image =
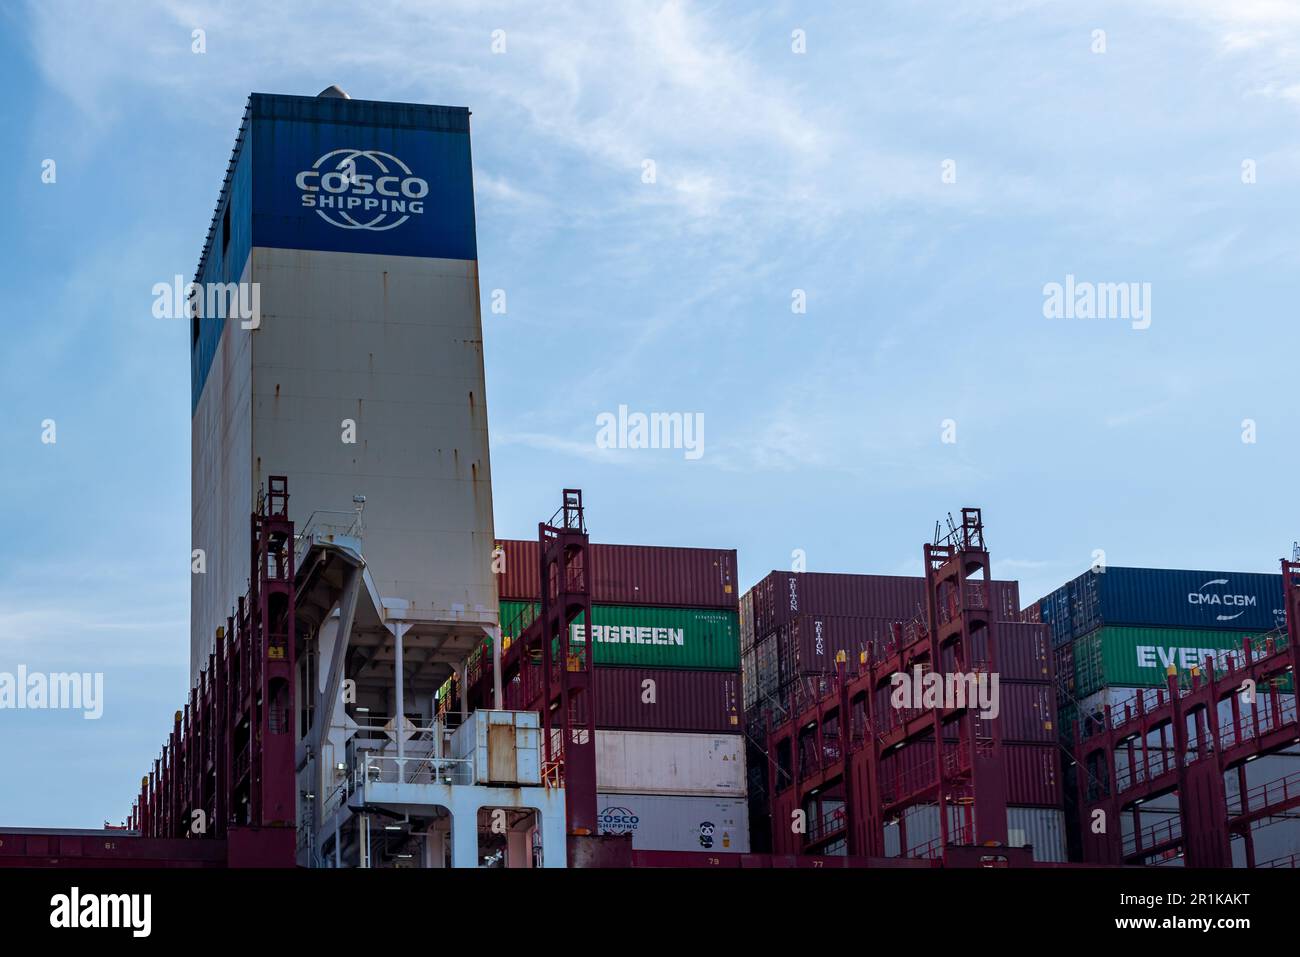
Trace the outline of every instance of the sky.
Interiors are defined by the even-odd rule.
[[[1293,390],[1300,209],[1300,7],[1284,0],[1216,0],[801,3],[375,3],[356,5],[166,2],[97,5],[47,0],[0,11],[0,117],[7,134],[0,235],[4,344],[0,349],[0,670],[104,672],[104,716],[92,723],[75,711],[5,712],[0,740],[0,825],[94,827],[123,819],[188,690],[189,364],[185,323],[151,316],[153,283],[193,273],[249,92],[313,94],[336,82],[354,97],[470,107],[481,292],[505,291],[507,310],[483,317],[497,536],[531,538],[565,487],[582,487],[593,541],[737,548],[742,588],[804,553],[808,570],[916,575],[936,518],[982,506],[995,577],[1020,579],[1025,604],[1087,569],[1100,549],[1109,564],[1273,572],[1300,535],[1287,478],[1297,473]],[[618,408],[703,415],[704,452],[600,448],[596,420]],[[1136,283],[1149,320],[1048,318],[1045,286],[1073,283]]]

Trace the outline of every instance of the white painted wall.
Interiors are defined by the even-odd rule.
[[[249,333],[230,320],[193,420],[193,496],[195,547],[209,540],[209,576],[193,585],[191,660],[194,675],[210,651],[213,629],[224,622],[230,604],[247,589],[248,515],[268,474],[289,476],[290,515],[300,530],[314,510],[351,510],[353,495],[366,495],[363,551],[380,594],[432,609],[497,612],[496,590],[490,567],[494,536],[476,262],[256,247],[243,277],[260,283],[261,327]],[[356,444],[341,441],[345,418],[356,421]]]
[[[227,322],[192,420],[191,464],[192,548],[205,551],[206,573],[191,575],[191,681],[196,681],[213,648],[215,628],[224,626],[238,599],[247,589],[250,537],[249,517],[255,499],[252,484],[252,387],[253,336],[235,321]],[[244,265],[240,281],[249,281],[251,259]]]

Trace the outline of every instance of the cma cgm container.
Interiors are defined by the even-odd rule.
[[[736,550],[628,545],[592,544],[590,551],[590,588],[592,601],[599,604],[671,606],[689,608],[737,609],[738,593],[735,584]],[[538,543],[534,540],[504,540],[497,543],[504,557],[505,569],[497,577],[499,598],[520,601],[539,601]]]
[[[598,798],[598,827],[601,834],[631,834],[635,850],[749,852],[750,842],[746,801],[742,798],[624,793],[599,793]]]
[[[592,622],[595,641],[593,664],[662,668],[737,670],[740,664],[739,641],[736,611],[726,610],[592,604]],[[540,611],[540,604],[502,599],[500,607],[503,635],[514,638],[528,620]],[[571,628],[570,641],[585,641],[584,626],[576,622]]]
[[[1091,632],[1104,625],[1126,625],[1245,631],[1268,631],[1285,624],[1281,575],[1251,573],[1111,567],[1103,571],[1091,570],[1038,601],[1042,621],[1052,626],[1054,644],[1063,644]]]
[[[741,729],[740,674],[736,672],[631,668],[595,667],[593,675],[597,727],[609,729],[739,733]]]
[[[738,734],[686,734],[670,732],[653,732],[596,730],[597,785],[602,792],[647,793],[678,795],[713,795],[745,797],[746,783],[743,736]]]

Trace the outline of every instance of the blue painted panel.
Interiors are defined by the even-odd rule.
[[[237,282],[253,246],[469,260],[477,259],[468,109],[345,99],[253,94],[232,160],[234,167],[221,193],[196,280],[202,284]],[[192,414],[196,408],[221,338],[224,319],[200,319],[198,340],[191,337]],[[230,214],[228,240],[223,227],[226,209]]]
[[[254,97],[252,140],[254,156],[253,237],[255,246],[471,260],[476,258],[472,173],[467,110],[357,101]]]

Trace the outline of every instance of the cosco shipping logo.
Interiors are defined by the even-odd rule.
[[[422,215],[430,184],[419,177],[400,159],[388,153],[375,150],[337,149],[323,155],[309,169],[298,172],[294,181],[301,192],[302,207],[313,208],[327,222],[339,228],[384,231],[397,227],[414,215]]]
[[[1257,605],[1257,600],[1255,596],[1229,593],[1209,590],[1213,587],[1226,586],[1229,579],[1221,578],[1208,581],[1199,587],[1197,591],[1188,594],[1188,603],[1194,605],[1218,606],[1222,609],[1241,609],[1232,614],[1226,614],[1221,610],[1216,616],[1216,621],[1231,621],[1243,615],[1247,609]]]
[[[602,809],[598,815],[598,825],[600,833],[617,835],[636,831],[639,824],[639,817],[631,810],[625,807],[615,806]]]

